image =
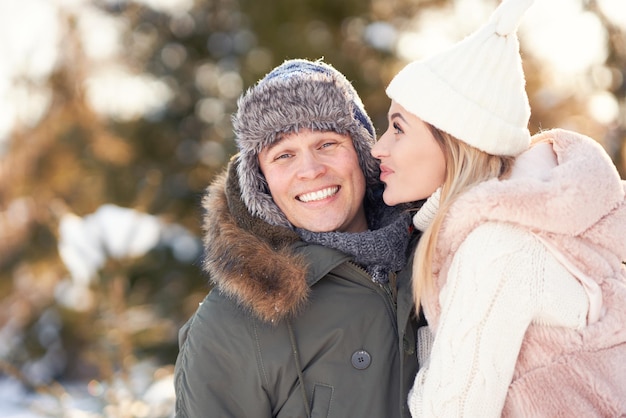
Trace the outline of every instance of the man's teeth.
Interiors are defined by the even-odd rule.
[[[303,194],[297,197],[301,202],[310,202],[324,199],[329,197],[337,193],[340,187],[337,186],[310,193]]]

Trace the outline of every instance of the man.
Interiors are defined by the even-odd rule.
[[[405,400],[417,370],[415,323],[410,288],[410,263],[406,261],[415,243],[408,214],[383,205],[377,164],[369,152],[376,133],[356,91],[341,73],[321,61],[290,60],[275,68],[240,98],[233,124],[240,153],[232,159],[225,173],[210,186],[204,203],[205,255],[204,268],[215,286],[180,333],[180,351],[176,366],[177,417],[409,417]]]

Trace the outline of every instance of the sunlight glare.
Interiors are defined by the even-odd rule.
[[[159,112],[172,97],[172,92],[165,82],[144,74],[135,75],[120,67],[108,66],[92,73],[86,82],[87,97],[95,110],[102,114],[109,115],[124,121],[134,120],[146,114]]]
[[[607,125],[616,121],[619,116],[619,104],[616,99],[615,96],[605,91],[596,93],[589,99],[588,106],[589,114],[597,121],[602,124]]]
[[[542,60],[553,68],[558,77],[578,75],[586,71],[590,66],[603,63],[607,56],[606,39],[606,33],[599,19],[591,13],[583,11],[581,2],[573,2],[569,0],[553,0],[544,2],[536,2],[528,11],[520,26],[520,38],[525,50]]]
[[[17,123],[34,124],[47,109],[46,93],[41,85],[58,63],[58,37],[59,27],[53,6],[45,0],[24,0],[20,2],[14,1],[0,1],[0,38],[11,41],[0,42],[0,55],[3,59],[0,63],[0,156],[4,153],[3,144]],[[19,78],[28,80],[30,84],[27,88],[24,83],[15,83]],[[30,91],[24,95],[24,87]]]
[[[100,60],[113,59],[122,52],[122,32],[126,30],[127,22],[125,19],[109,15],[95,8],[91,7],[80,11],[77,21],[82,45],[88,57],[96,61]]]
[[[626,29],[626,2],[623,0],[598,0],[598,4],[600,8],[609,20],[614,24],[621,27],[621,28]]]

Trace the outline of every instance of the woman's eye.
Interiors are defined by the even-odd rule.
[[[395,134],[399,134],[403,133],[403,132],[399,125],[395,122],[394,121],[393,126]]]
[[[334,142],[326,142],[328,143],[324,143],[321,147],[322,148],[327,148],[334,145],[336,143]]]

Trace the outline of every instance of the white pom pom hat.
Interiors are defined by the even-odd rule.
[[[449,49],[432,57],[410,63],[397,74],[386,89],[387,96],[424,121],[481,150],[494,155],[515,156],[528,148],[530,141],[528,126],[530,110],[516,31],[522,16],[534,0],[504,0],[494,12],[485,25]]]

